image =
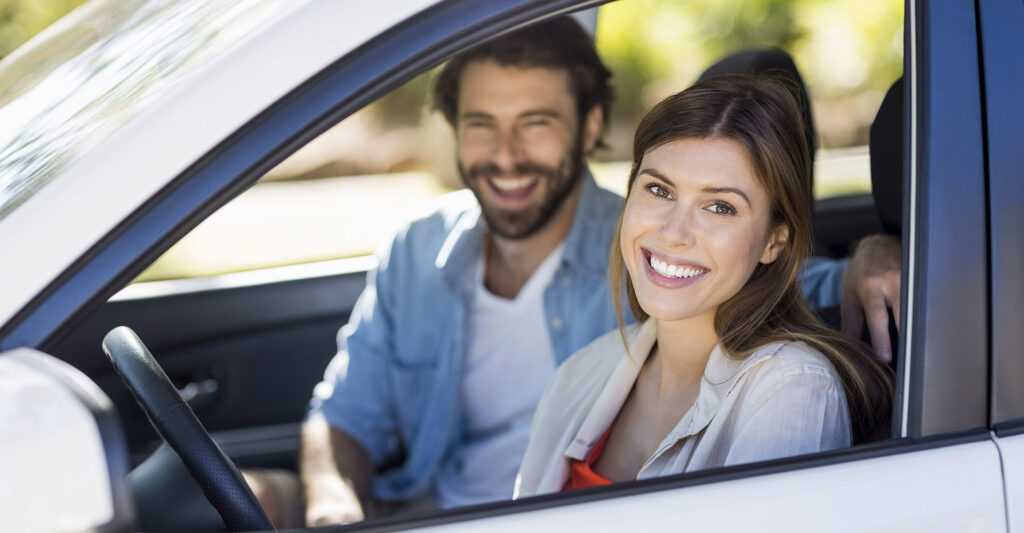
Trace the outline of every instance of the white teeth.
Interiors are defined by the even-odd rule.
[[[511,191],[528,188],[533,182],[535,178],[492,178],[488,181],[497,189],[503,191]]]
[[[650,258],[650,264],[654,270],[665,277],[674,278],[692,278],[704,273],[707,270],[695,267],[687,267],[675,265],[671,265],[651,255]]]

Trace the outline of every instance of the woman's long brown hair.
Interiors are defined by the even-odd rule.
[[[824,355],[837,371],[848,399],[854,444],[888,437],[893,391],[890,371],[877,362],[867,345],[841,335],[824,325],[808,308],[797,283],[800,269],[812,246],[810,222],[809,188],[810,158],[798,105],[789,87],[774,79],[739,76],[726,76],[705,80],[658,103],[640,122],[634,139],[633,162],[627,190],[631,191],[645,153],[669,142],[685,139],[730,139],[745,148],[757,179],[772,201],[771,224],[788,228],[788,239],[774,262],[758,265],[742,289],[717,309],[714,328],[727,355],[743,359],[764,345],[777,342],[802,342]],[[623,284],[630,309],[639,322],[648,318],[638,302],[619,246],[622,221],[620,217],[610,256],[609,281],[621,332],[624,326],[621,303]]]

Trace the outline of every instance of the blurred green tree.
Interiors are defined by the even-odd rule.
[[[903,3],[899,0],[880,0],[869,2],[818,0],[628,0],[603,5],[598,18],[597,47],[615,74],[617,120],[631,128],[636,119],[653,103],[690,85],[707,66],[728,54],[751,47],[776,47],[790,52],[809,86],[824,146],[842,146],[866,143],[866,128],[885,90],[902,72],[903,50]]]

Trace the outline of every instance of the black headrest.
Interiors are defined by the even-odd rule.
[[[892,234],[900,235],[902,219],[904,158],[904,84],[901,76],[889,89],[885,95],[870,129],[870,159],[872,190],[875,206],[885,231]]]
[[[810,100],[805,84],[791,56],[783,50],[772,48],[757,48],[738,52],[725,57],[707,68],[699,77],[699,81],[720,75],[735,74],[779,76],[790,80],[793,84],[804,121],[805,132],[812,168],[810,190],[813,195],[813,164],[816,147],[816,132],[811,111]]]

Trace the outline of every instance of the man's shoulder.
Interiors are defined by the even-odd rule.
[[[402,222],[398,224],[397,229],[393,236],[377,254],[383,261],[396,255],[403,256],[410,255],[427,259],[432,262],[453,231],[470,229],[476,226],[480,213],[479,205],[471,191],[464,189],[439,196],[426,202],[408,214]]]
[[[479,204],[470,190],[462,189],[442,195],[427,201],[410,213],[403,225],[402,233],[424,233],[438,237],[439,239],[444,240],[445,236],[468,215],[473,216],[479,213]]]
[[[616,224],[625,202],[625,198],[619,194],[603,187],[593,182],[591,193],[586,195],[585,205],[583,208],[587,210],[587,218],[592,222]]]

